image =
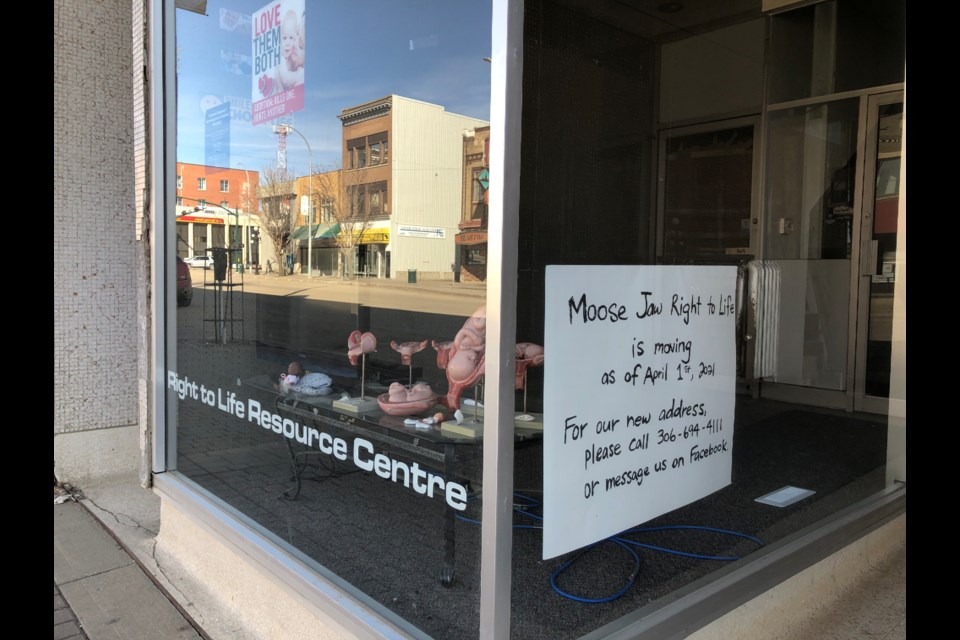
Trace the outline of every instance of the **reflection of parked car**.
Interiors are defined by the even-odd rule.
[[[209,255],[198,255],[185,260],[186,264],[191,267],[204,268],[211,268],[213,265],[213,257]]]
[[[184,307],[189,306],[192,300],[192,279],[189,266],[186,263],[180,256],[176,256],[176,265],[177,305]]]

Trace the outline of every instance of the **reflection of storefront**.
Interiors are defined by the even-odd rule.
[[[340,274],[345,266],[344,255],[353,254],[353,275],[367,277],[384,277],[386,270],[385,260],[386,248],[389,243],[389,228],[372,228],[347,230],[348,224],[325,223],[311,226],[304,225],[297,228],[290,237],[296,242],[298,259],[302,273],[307,273],[307,264],[309,257],[313,260],[312,270],[313,274],[331,276]],[[313,247],[308,251],[307,245],[312,229]]]
[[[336,238],[340,231],[340,225],[335,223],[326,223],[324,224],[304,225],[296,228],[291,235],[291,239],[297,248],[298,258],[302,273],[308,273],[308,259],[312,259],[312,273],[316,275],[332,275],[336,274],[338,253],[337,249]],[[312,232],[312,247],[308,248]]]
[[[184,215],[178,217],[176,222],[178,243],[177,252],[182,258],[205,255],[207,248],[225,247],[225,220],[219,217],[206,215]]]
[[[386,249],[389,243],[389,228],[369,228],[355,234],[355,275],[367,277],[388,277],[386,261]]]
[[[463,136],[463,192],[459,233],[455,236],[456,250],[456,266],[461,282],[484,282],[487,277],[487,234],[490,172],[489,170],[490,126],[484,126],[465,132]]]
[[[459,257],[461,281],[468,282],[474,281],[481,282],[486,280],[487,270],[487,245],[488,235],[486,230],[479,230],[479,224],[473,225],[473,230],[468,223],[460,223],[461,232],[455,236]]]

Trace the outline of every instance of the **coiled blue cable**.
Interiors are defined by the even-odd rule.
[[[555,570],[550,578],[551,587],[559,595],[578,602],[593,604],[610,602],[621,597],[632,587],[639,572],[641,563],[639,554],[633,549],[636,547],[696,559],[728,562],[738,560],[741,556],[714,556],[681,551],[640,542],[623,536],[631,534],[673,530],[698,530],[743,538],[754,542],[760,546],[766,546],[760,538],[740,532],[707,526],[693,525],[664,525],[662,526],[633,528],[586,547]],[[628,552],[633,559],[635,567],[622,588],[606,597],[592,598],[573,595],[560,588],[558,584],[559,577],[587,553],[605,542],[612,542]],[[529,509],[539,508],[542,504],[534,498],[514,492],[514,497],[524,504],[514,504],[514,512],[542,522],[542,516],[532,513]],[[513,524],[514,529],[542,529],[542,525],[533,525]],[[480,525],[481,521],[458,515],[457,519],[470,523]]]

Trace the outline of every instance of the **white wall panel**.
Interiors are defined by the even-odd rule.
[[[448,113],[440,106],[397,96],[393,96],[393,141],[391,147],[392,178],[391,215],[391,277],[405,277],[410,268],[426,274],[449,273],[455,256],[455,236],[461,216],[463,156],[463,131],[488,124],[479,119]],[[401,236],[399,229],[404,225],[444,229],[444,238]]]

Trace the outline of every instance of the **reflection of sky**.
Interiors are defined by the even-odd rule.
[[[490,65],[482,59],[490,54],[490,0],[306,0],[305,108],[287,121],[308,139],[316,168],[328,169],[340,164],[341,123],[336,117],[342,109],[393,94],[437,104],[454,113],[489,120]],[[177,10],[178,100],[178,161],[204,164],[204,109],[228,99],[235,103],[230,132],[230,165],[256,171],[277,161],[277,139],[270,122],[253,127],[250,120],[251,81],[248,66],[251,53],[250,14],[268,4],[267,0],[209,0],[206,17],[184,10]],[[308,172],[308,155],[302,139],[293,132],[287,138],[287,167],[301,176]]]

